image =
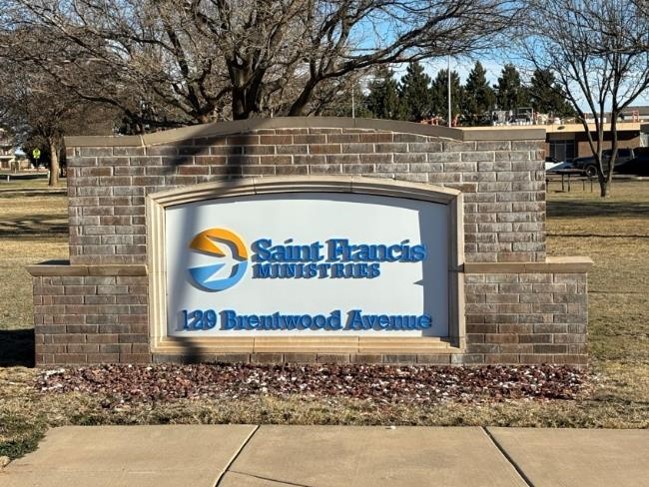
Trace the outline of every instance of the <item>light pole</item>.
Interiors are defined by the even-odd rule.
[[[451,57],[449,54],[447,61],[447,77],[448,109],[448,127],[452,127],[452,111],[451,78],[451,73],[450,69],[451,61]]]

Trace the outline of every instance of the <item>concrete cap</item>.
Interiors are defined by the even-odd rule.
[[[404,133],[462,141],[545,140],[545,128],[539,127],[513,129],[508,127],[489,127],[465,129],[389,120],[336,117],[280,117],[264,119],[250,119],[190,126],[137,136],[108,137],[90,136],[73,136],[64,138],[67,148],[78,147],[138,147],[176,143],[186,140],[201,138],[224,136],[264,129],[305,128],[333,128],[373,130],[396,133]]]

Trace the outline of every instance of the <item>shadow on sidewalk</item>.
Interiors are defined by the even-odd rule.
[[[34,329],[20,329],[18,330],[0,330],[0,366],[6,367],[9,366],[15,366],[34,367],[35,346]]]

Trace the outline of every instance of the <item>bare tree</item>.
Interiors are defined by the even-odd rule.
[[[605,198],[609,194],[618,147],[617,121],[620,115],[649,85],[649,25],[646,14],[638,8],[644,0],[635,3],[630,0],[529,0],[528,22],[522,36],[524,57],[536,68],[550,70],[580,118],[597,165],[601,196]],[[603,151],[608,111],[610,117],[611,153],[610,159],[603,157]],[[587,110],[594,118],[595,131],[591,131],[587,119]]]
[[[37,67],[24,64],[5,63],[0,73],[0,124],[14,135],[18,143],[24,146],[35,140],[46,144],[50,157],[50,167],[49,186],[59,185],[60,165],[60,155],[63,149],[63,136],[67,133],[85,135],[104,134],[111,131],[113,118],[117,114],[81,101],[68,91],[52,81],[50,77],[39,71]]]
[[[227,118],[237,119],[272,114],[298,115],[315,111],[310,105],[324,86],[335,86],[374,66],[438,56],[463,54],[490,46],[497,36],[511,25],[519,9],[518,2],[510,0],[255,0],[8,0],[2,16],[6,31],[39,33],[31,42],[6,47],[1,51],[12,56],[19,54],[37,64],[59,83],[84,99],[115,106],[142,125],[169,126]]]

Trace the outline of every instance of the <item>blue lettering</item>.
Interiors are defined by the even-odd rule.
[[[326,326],[327,320],[325,316],[323,315],[315,315],[313,319],[313,325],[315,329],[322,329]]]
[[[390,320],[388,316],[386,315],[380,315],[379,318],[378,324],[379,328],[385,330],[390,324]]]
[[[331,265],[331,277],[334,278],[341,278],[345,277],[344,274],[344,264],[336,263],[338,264],[335,264]]]
[[[349,239],[331,239],[327,241],[328,245],[328,260],[331,261],[345,260],[349,260],[348,251]]]
[[[251,247],[254,254],[253,261],[269,261],[270,259],[271,253],[268,249],[272,246],[272,240],[268,239],[260,239],[252,243]]]
[[[346,329],[354,329],[358,330],[361,329],[363,324],[362,319],[361,310],[353,310],[348,313],[348,317],[347,322]]]
[[[230,330],[237,329],[236,313],[230,310],[226,310],[221,312],[221,330]]]
[[[291,330],[295,329],[299,326],[300,322],[300,316],[286,315],[280,317],[284,320],[284,325],[286,329]]]
[[[340,310],[336,310],[331,313],[330,316],[327,321],[327,328],[331,330],[338,330],[342,329],[341,315],[341,311]]]
[[[411,248],[411,259],[413,262],[422,261],[426,259],[427,257],[427,249],[425,245],[416,245]]]
[[[234,310],[225,310],[220,313],[221,330],[339,330],[343,329],[340,310],[334,310],[328,316],[321,314],[284,315],[276,312],[271,315],[238,315]],[[347,318],[344,328],[348,330],[374,330],[378,331],[419,330],[430,329],[433,325],[433,320],[430,314],[414,315],[408,315],[364,314],[359,308],[347,312]],[[212,310],[206,310],[202,316],[208,316],[202,329],[208,329],[216,325],[216,312]],[[190,316],[195,312],[186,312]]]
[[[320,278],[324,278],[328,277],[327,275],[332,264],[323,263],[318,265],[319,277]]]
[[[418,319],[418,325],[420,329],[424,329],[431,328],[432,326],[432,318],[430,315],[424,314],[425,315],[421,315]]]
[[[253,278],[267,278],[271,277],[270,273],[271,269],[271,264],[255,264],[252,266],[253,270]]]
[[[300,317],[300,323],[303,329],[305,329],[310,328],[310,327],[312,323],[312,317],[309,315],[305,314]]]
[[[259,318],[259,317],[255,315],[252,315],[248,317],[248,328],[250,329],[254,329],[259,328],[260,323]]]
[[[375,324],[378,324],[378,317],[375,315],[368,315],[362,317],[363,324],[363,328],[365,329],[369,329],[373,328]]]
[[[403,251],[401,245],[393,245],[387,248],[387,259],[389,262],[393,262],[399,260]],[[395,253],[399,253],[399,256],[396,256]]]

